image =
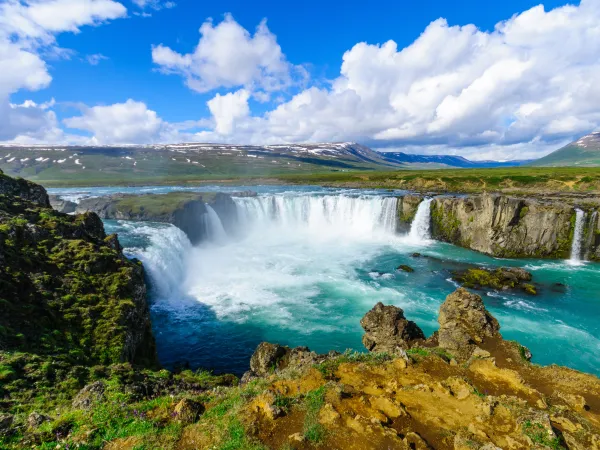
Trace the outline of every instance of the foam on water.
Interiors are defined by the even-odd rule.
[[[501,260],[428,239],[429,205],[423,201],[412,228],[421,230],[418,239],[396,234],[396,199],[388,196],[336,194],[326,192],[306,194],[288,187],[269,194],[235,199],[238,210],[237,231],[233,237],[218,231],[210,241],[194,248],[178,228],[156,224],[118,223],[118,231],[129,254],[142,259],[151,279],[153,323],[161,362],[169,367],[187,359],[193,366],[240,374],[247,369],[249,357],[259,342],[264,340],[293,346],[306,345],[318,352],[349,349],[362,350],[360,319],[377,301],[397,305],[429,335],[436,330],[439,305],[456,286],[447,273],[454,265],[473,262],[492,267],[509,264],[524,267],[533,272],[540,294],[533,298],[520,293],[481,292],[487,307],[500,321],[504,338],[517,340],[532,349],[535,362],[566,364],[579,369],[599,373],[600,331],[595,317],[600,313],[598,299],[600,266],[593,263],[573,267],[566,262]],[[399,264],[408,264],[416,270],[413,274],[397,271]],[[413,251],[430,257],[412,258]]]

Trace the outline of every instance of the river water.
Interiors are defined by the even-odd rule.
[[[410,231],[404,234],[395,233],[396,201],[391,192],[326,189],[307,186],[301,187],[250,187],[260,194],[255,198],[236,198],[239,219],[228,236],[214,211],[203,218],[214,238],[194,248],[182,231],[170,225],[106,220],[107,233],[117,232],[127,254],[144,261],[151,290],[151,312],[161,362],[168,367],[184,365],[240,374],[247,370],[250,356],[260,341],[268,341],[293,346],[305,345],[318,352],[351,349],[362,351],[360,319],[376,302],[397,305],[429,335],[437,329],[437,312],[445,297],[457,288],[449,272],[471,262],[491,267],[504,265],[522,267],[533,273],[540,295],[479,291],[487,307],[500,322],[503,337],[521,342],[532,350],[534,363],[564,365],[600,375],[600,264],[585,262],[498,259],[429,239],[429,204],[423,202]],[[179,187],[56,189],[50,191],[75,200],[85,196],[110,194],[117,192],[165,192],[183,189]],[[397,271],[401,263],[415,268],[414,274]],[[187,189],[203,191],[226,189],[204,186]],[[247,189],[243,186],[226,188],[232,192]]]

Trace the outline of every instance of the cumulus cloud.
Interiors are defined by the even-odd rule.
[[[62,120],[68,127],[87,131],[93,134],[93,142],[98,144],[117,143],[137,143],[152,142],[156,140],[165,124],[155,111],[148,109],[144,103],[129,99],[124,103],[119,103],[107,106],[96,106],[89,108],[83,108],[82,115]]]
[[[62,137],[62,130],[60,130],[55,113],[49,109],[54,105],[54,100],[43,104],[37,104],[30,100],[18,105],[9,103],[8,101],[0,102],[0,132],[0,141],[27,142],[42,140],[56,141]]]
[[[193,53],[181,54],[162,44],[152,47],[152,59],[164,72],[178,74],[184,77],[186,84],[192,89],[198,92],[207,92],[220,87],[230,88],[243,87],[248,90],[261,89],[265,91],[274,91],[283,89],[292,83],[293,72],[297,70],[288,63],[278,43],[275,35],[271,33],[264,19],[258,26],[253,36],[228,14],[223,21],[216,25],[209,19],[200,28],[201,38]]]
[[[278,141],[358,140],[378,148],[406,148],[425,153],[457,151],[476,158],[530,157],[546,153],[571,139],[600,126],[600,85],[597,81],[600,77],[600,3],[596,0],[583,0],[579,6],[568,5],[548,11],[538,6],[497,24],[492,32],[481,31],[475,25],[451,26],[443,18],[432,22],[412,44],[400,50],[393,40],[382,44],[358,43],[343,55],[340,74],[328,88],[309,87],[260,117],[247,117],[236,120],[233,133],[228,124],[222,134],[217,126],[209,136],[231,141],[260,143]]]
[[[234,128],[235,122],[240,120],[249,116],[250,110],[248,104],[249,92],[243,89],[224,95],[217,94],[214,98],[207,102],[210,111],[215,121],[215,131],[220,134],[225,135],[231,134]]]

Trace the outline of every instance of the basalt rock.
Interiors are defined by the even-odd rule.
[[[273,344],[266,342],[262,342],[257,348],[251,358],[250,363],[250,370],[259,376],[265,376],[273,373],[280,363],[284,356],[288,354],[290,350],[289,347],[284,347],[278,344]]]
[[[361,320],[361,325],[365,331],[362,340],[364,346],[371,352],[399,353],[401,350],[409,348],[416,340],[424,340],[425,336],[421,329],[413,322],[406,319],[402,309],[391,305],[385,306],[379,301]]]
[[[77,207],[77,203],[67,200],[62,199],[60,196],[54,195],[50,195],[49,200],[52,207],[56,210],[63,213],[74,213]]]
[[[413,220],[420,204],[424,197],[419,195],[406,195],[398,198],[397,206],[398,220],[398,231],[403,233],[409,231]]]
[[[50,207],[50,203],[48,195],[46,191],[42,186],[20,178],[15,179],[6,175],[0,170],[0,195],[4,195],[12,197],[19,197],[43,207]]]
[[[466,288],[479,289],[489,288],[502,291],[519,289],[531,295],[536,295],[537,291],[536,287],[530,283],[533,274],[521,268],[503,267],[493,270],[480,267],[458,271],[454,271],[452,278]]]
[[[438,345],[442,348],[449,350],[454,354],[464,357],[469,357],[477,345],[481,344],[488,338],[501,338],[499,331],[500,327],[498,322],[486,309],[480,296],[474,294],[463,288],[460,288],[448,296],[440,308],[438,319],[440,326],[437,336]]]
[[[431,204],[432,228],[432,237],[494,256],[501,257],[567,258],[570,252],[573,235],[575,211],[572,205],[558,201],[547,202],[540,200],[516,198],[499,195],[484,194],[464,197],[436,197]]]

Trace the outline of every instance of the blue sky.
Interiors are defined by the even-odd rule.
[[[589,0],[567,6],[562,2],[509,1],[488,3],[484,8],[476,1],[350,1],[340,2],[306,1],[294,5],[273,1],[225,1],[215,2],[147,0],[0,0],[0,63],[16,76],[0,84],[0,141],[28,143],[145,143],[171,141],[214,141],[248,143],[357,140],[377,148],[423,153],[453,153],[478,158],[509,159],[541,155],[599,126],[600,116],[592,104],[599,104],[600,92],[587,80],[599,74],[599,0]],[[18,82],[19,70],[28,75],[38,69],[40,79]],[[198,29],[209,20],[213,38],[202,35]],[[237,47],[236,32],[246,44]],[[565,80],[557,79],[557,70],[563,73]],[[38,58],[32,66],[24,60]],[[240,76],[248,67],[257,69]]]

